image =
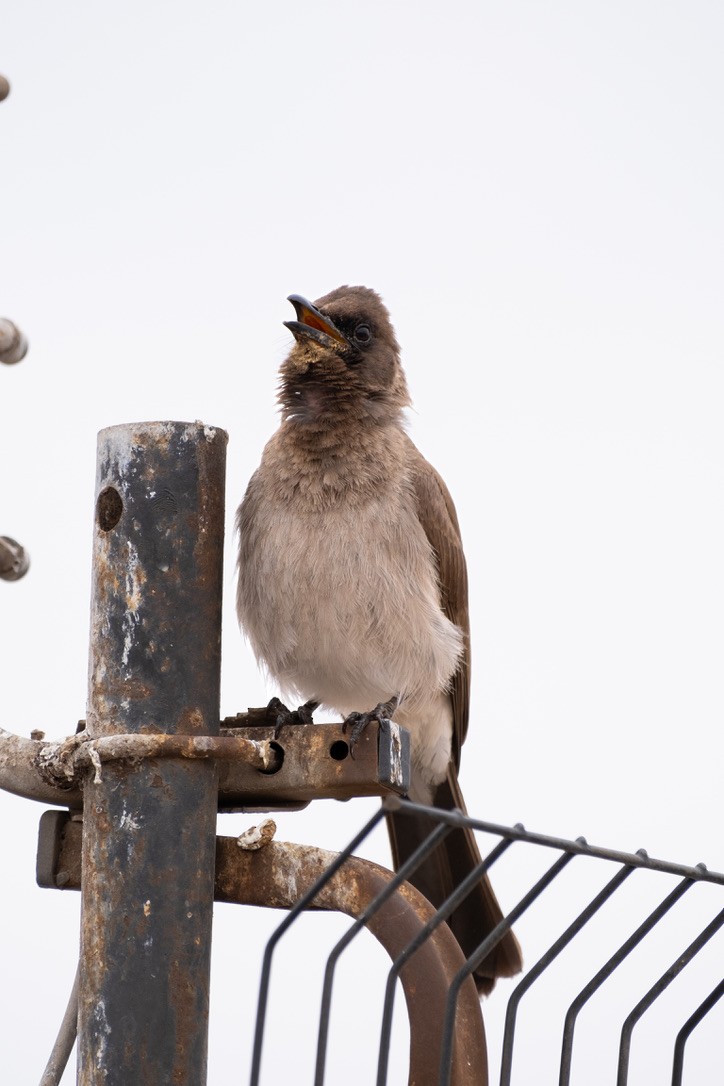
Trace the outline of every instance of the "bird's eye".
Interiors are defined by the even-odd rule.
[[[366,345],[371,341],[372,333],[369,325],[363,323],[356,326],[353,333],[355,341],[361,345]]]

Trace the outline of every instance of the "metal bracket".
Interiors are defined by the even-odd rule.
[[[240,738],[269,742],[276,756],[273,770],[260,770],[245,762],[220,760],[219,809],[221,813],[296,810],[306,807],[312,799],[329,798],[344,800],[360,796],[405,795],[409,789],[410,751],[408,730],[391,722],[371,722],[350,754],[349,738],[340,724],[294,725],[283,729],[278,739],[273,739],[273,729],[266,727],[229,728]],[[45,888],[80,887],[80,839],[82,824],[78,815],[61,810],[45,811],[40,820],[36,873],[38,885]]]
[[[268,740],[277,757],[275,767],[263,772],[241,762],[219,762],[219,808],[220,812],[292,810],[302,809],[315,799],[328,798],[344,800],[360,796],[407,795],[410,781],[410,743],[408,730],[392,722],[370,722],[351,753],[349,739],[341,724],[292,725],[283,728],[276,740],[270,727],[246,727],[234,729],[234,733],[259,741]]]
[[[235,838],[216,837],[215,901],[285,909],[299,908],[303,897],[320,888],[309,907],[340,912],[363,921],[394,961],[435,916],[435,910],[409,883],[403,883],[391,896],[387,891],[395,876],[378,865],[351,855],[335,874],[337,855],[317,848],[273,841],[257,851],[243,851]],[[428,937],[399,972],[410,1019],[410,1083],[432,1086],[436,1083],[446,1001],[450,983],[465,961],[462,952],[446,924],[440,924],[428,933]],[[64,812],[48,811],[41,817],[37,880],[42,887],[80,890],[82,822]],[[472,979],[468,979],[460,992],[455,1020],[455,1039],[451,1081],[454,1086],[476,1086],[487,1081],[487,1061],[484,1030],[479,1000]]]
[[[83,805],[83,780],[94,779],[107,761],[125,762],[129,767],[166,758],[204,758],[217,760],[220,779],[217,807],[223,811],[263,811],[304,809],[316,797],[345,800],[357,796],[406,795],[409,789],[410,751],[409,731],[391,722],[369,724],[351,754],[349,740],[340,723],[286,726],[275,739],[272,727],[246,723],[262,717],[265,710],[254,710],[222,721],[221,737],[173,736],[157,733],[88,739],[84,732],[60,742],[47,741],[39,731],[29,740],[0,730],[0,788],[39,802],[78,809]]]
[[[36,881],[41,888],[55,888],[59,889],[80,887],[82,823],[78,816],[73,816],[68,811],[56,810],[48,810],[41,815],[39,827],[38,846],[36,860]]]

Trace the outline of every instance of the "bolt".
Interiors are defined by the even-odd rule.
[[[29,556],[22,546],[10,537],[0,535],[0,578],[9,581],[19,580],[26,573],[29,567]]]
[[[5,318],[0,318],[0,362],[7,364],[13,364],[22,360],[27,352],[28,348],[28,341],[24,335],[13,322]],[[1,96],[2,88],[0,84],[0,98]]]

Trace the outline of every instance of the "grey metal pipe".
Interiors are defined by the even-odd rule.
[[[218,775],[216,759],[163,758],[110,762],[85,778],[82,865],[81,967],[78,1026],[80,1086],[116,1086],[206,1082],[210,956]],[[87,733],[93,739],[120,734],[218,735],[224,491],[226,433],[199,423],[158,422],[113,427],[99,433],[93,556]]]

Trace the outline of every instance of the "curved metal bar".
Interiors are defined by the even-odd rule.
[[[471,890],[481,877],[514,842],[504,839],[476,866],[436,912],[393,962],[386,984],[381,1031],[378,1065],[377,1086],[384,1086],[387,1080],[387,1068],[396,982],[405,964],[419,948],[448,917]],[[427,851],[432,847],[428,844]]]
[[[69,999],[54,1046],[40,1081],[40,1086],[59,1086],[69,1059],[76,1042],[77,1032],[78,1000],[80,965],[76,969],[74,981]]]
[[[531,969],[517,986],[510,997],[507,1008],[502,1053],[500,1086],[509,1086],[511,1077],[513,1046],[517,1012],[520,1001],[527,991],[545,970],[622,884],[635,869],[626,866],[621,868]]]
[[[335,967],[340,955],[368,922],[385,904],[408,877],[413,874],[427,854],[450,832],[449,827],[438,824],[397,872],[392,875],[376,896],[372,899],[358,916],[355,922],[335,945],[329,955],[325,970],[318,1036],[315,1075],[315,1086],[322,1086],[325,1071],[328,1030],[331,1007],[332,987]]]
[[[91,768],[95,771],[94,782],[99,783],[102,779],[101,767],[103,763],[120,761],[137,762],[143,759],[168,758],[238,760],[262,771],[275,768],[276,758],[270,742],[266,740],[259,741],[238,736],[230,737],[150,733],[106,735],[94,739],[85,732],[56,744],[46,744],[38,756],[39,769],[52,781],[58,780],[74,783],[82,779]]]
[[[263,957],[252,1055],[251,1086],[258,1084],[261,1062],[261,1054],[266,1017],[272,960],[274,952],[279,941],[300,913],[306,908],[310,907],[317,894],[318,887],[316,882],[306,888],[290,908],[289,912],[272,934],[266,944]],[[325,882],[329,881],[358,846],[381,820],[384,815],[383,807],[375,812],[342,852],[340,852],[322,875]],[[227,891],[225,883],[218,900],[238,901],[238,897],[233,895],[228,897],[224,896]],[[214,896],[220,894],[218,885]]]
[[[703,947],[724,924],[724,908],[717,915],[656,982],[628,1015],[622,1028],[619,1052],[617,1086],[627,1086],[631,1041],[633,1029],[645,1012],[700,951]]]
[[[394,960],[436,912],[432,906],[410,885],[404,882],[373,913],[370,908],[394,881],[392,873],[374,863],[351,856],[339,864],[337,854],[310,847],[275,842],[256,852],[241,852],[234,838],[217,837],[216,900],[297,910],[303,900],[313,908],[337,910],[357,919],[367,915],[366,925]],[[436,1086],[444,1008],[449,984],[464,960],[458,944],[446,925],[441,925],[400,972],[410,1020],[410,1059],[409,1082],[419,1086]],[[472,978],[461,990],[455,1022],[452,1080],[455,1086],[484,1086],[487,1082],[487,1057],[481,1008]],[[285,931],[294,917],[285,918]]]
[[[581,1009],[614,971],[681,897],[688,890],[694,885],[694,881],[688,877],[681,880],[665,899],[652,911],[646,919],[609,959],[599,971],[581,991],[570,1006],[565,1019],[559,1078],[559,1086],[568,1086],[570,1079],[573,1040],[576,1021]]]
[[[690,1035],[708,1013],[724,995],[724,980],[722,980],[712,991],[689,1018],[682,1027],[677,1036],[675,1044],[672,1074],[672,1086],[681,1086],[685,1046]]]
[[[50,782],[41,771],[38,760],[42,752],[54,745],[46,741],[27,739],[8,732],[0,728],[0,788],[16,795],[41,802],[78,809],[82,808],[82,793],[78,784],[61,786]]]
[[[0,789],[31,799],[76,808],[82,807],[81,783],[85,774],[92,769],[97,783],[101,778],[101,765],[106,762],[166,758],[201,759],[212,758],[225,761],[239,761],[259,770],[272,771],[276,764],[275,752],[269,740],[256,740],[238,736],[219,737],[158,734],[123,734],[92,739],[86,732],[60,741],[26,739],[0,729]]]
[[[476,967],[490,952],[503,935],[519,918],[561,872],[574,857],[574,853],[568,853],[561,856],[532,887],[528,892],[492,931],[456,973],[450,983],[446,1001],[441,1054],[439,1069],[438,1086],[451,1086],[453,1081],[452,1076],[453,1033],[459,1000],[463,987],[471,977]]]

